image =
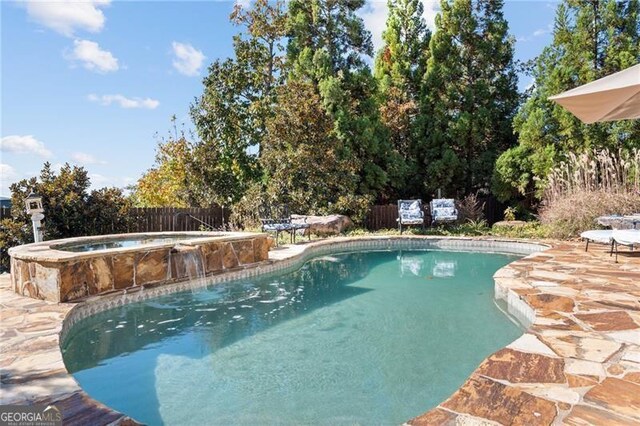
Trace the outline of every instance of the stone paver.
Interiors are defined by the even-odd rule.
[[[411,420],[409,424],[459,424],[469,415],[502,424],[555,425],[640,425],[640,255],[627,253],[616,265],[602,246],[593,246],[585,253],[583,244],[562,242],[543,252],[514,262],[497,272],[495,276],[497,295],[503,295],[510,309],[528,311],[519,317],[533,318],[526,335],[486,359],[459,390],[436,408]]]
[[[506,301],[510,313],[531,323],[526,333],[507,347],[489,356],[451,397],[432,410],[409,421],[413,425],[494,425],[609,424],[613,425],[640,424],[640,256],[621,255],[616,265],[603,248],[593,245],[586,254],[582,244],[562,242],[543,252],[537,253],[512,263],[495,273],[496,296]],[[66,424],[136,424],[133,420],[91,399],[67,372],[62,360],[59,343],[60,332],[72,309],[90,305],[91,300],[75,304],[57,304],[18,295],[12,291],[9,276],[0,276],[0,360],[1,376],[0,403],[54,403],[62,410]],[[270,254],[271,263],[287,262],[319,247],[353,241],[355,239],[338,238],[273,250]]]

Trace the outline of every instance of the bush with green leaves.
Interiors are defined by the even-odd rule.
[[[24,179],[11,185],[12,201],[11,218],[4,218],[0,224],[0,249],[2,270],[7,269],[9,265],[8,248],[15,246],[33,242],[30,218],[25,211],[24,200],[32,191],[41,196],[44,210],[43,230],[45,240],[73,237],[87,235],[99,235],[126,232],[130,223],[129,210],[132,204],[119,188],[105,188],[90,191],[90,180],[87,172],[84,168],[66,164],[57,172],[53,170],[51,165],[47,161],[44,165],[39,178]]]

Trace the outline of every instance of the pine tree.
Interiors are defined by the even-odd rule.
[[[443,0],[441,4],[442,11],[436,19],[436,30],[430,41],[430,54],[425,75],[424,92],[421,101],[420,131],[425,140],[418,159],[419,168],[424,171],[421,177],[424,192],[432,194],[441,187],[447,195],[458,196],[488,188],[496,158],[514,143],[511,121],[518,103],[517,78],[513,60],[513,38],[508,35],[508,25],[502,13],[503,2],[499,0],[455,0],[451,3]]]
[[[408,98],[414,101],[418,100],[422,84],[422,78],[426,69],[426,64],[428,56],[428,49],[431,33],[422,17],[424,10],[421,0],[388,0],[388,14],[385,30],[382,37],[385,44],[377,55],[375,63],[375,76],[379,81],[383,94],[391,88],[396,88],[407,94]]]
[[[619,1],[611,0],[566,0],[557,7],[552,42],[538,58],[533,72],[534,84],[531,94],[514,119],[514,128],[519,134],[519,146],[503,154],[498,162],[494,179],[494,190],[503,200],[512,197],[526,197],[532,202],[534,195],[540,196],[548,170],[568,152],[578,153],[591,148],[628,148],[640,146],[640,120],[631,120],[586,125],[564,108],[549,100],[549,97],[634,65],[640,62],[640,8],[638,0]]]
[[[415,126],[418,113],[418,103],[422,87],[422,78],[425,72],[428,55],[428,46],[431,35],[422,17],[424,10],[421,0],[388,0],[389,12],[383,37],[385,43],[376,56],[374,74],[378,82],[380,93],[380,113],[382,122],[387,129],[391,146],[402,158],[401,171],[404,175],[394,180],[393,185],[397,190],[397,196],[402,198],[416,195],[419,190],[411,178],[417,175],[414,159],[419,145],[416,140],[418,136]]]
[[[287,50],[287,61],[290,67],[289,79],[312,83],[323,102],[323,106],[334,122],[333,131],[339,146],[336,150],[341,158],[355,162],[358,178],[356,194],[371,198],[384,192],[387,184],[397,176],[397,157],[390,149],[381,124],[375,97],[377,86],[363,57],[372,54],[371,37],[362,20],[356,13],[364,4],[364,0],[292,0],[289,4],[289,42]]]

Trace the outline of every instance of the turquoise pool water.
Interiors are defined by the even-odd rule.
[[[517,257],[497,254],[432,251],[388,251],[351,253],[315,258],[293,273],[219,285],[133,304],[98,314],[75,325],[63,347],[65,364],[90,396],[147,424],[187,425],[238,424],[399,424],[431,408],[449,396],[486,356],[516,339],[523,332],[494,304],[492,273]]]
[[[74,252],[84,252],[120,248],[136,247],[144,244],[157,243],[170,243],[184,241],[182,240],[197,238],[189,235],[178,235],[171,237],[159,237],[137,238],[126,238],[100,242],[82,243],[67,245],[63,245],[58,247],[59,250]]]

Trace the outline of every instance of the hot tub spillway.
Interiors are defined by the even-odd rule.
[[[167,281],[176,280],[180,280],[199,281],[205,279],[205,261],[201,250],[196,246],[185,245],[178,243],[168,252],[168,258],[169,268],[167,268]]]

